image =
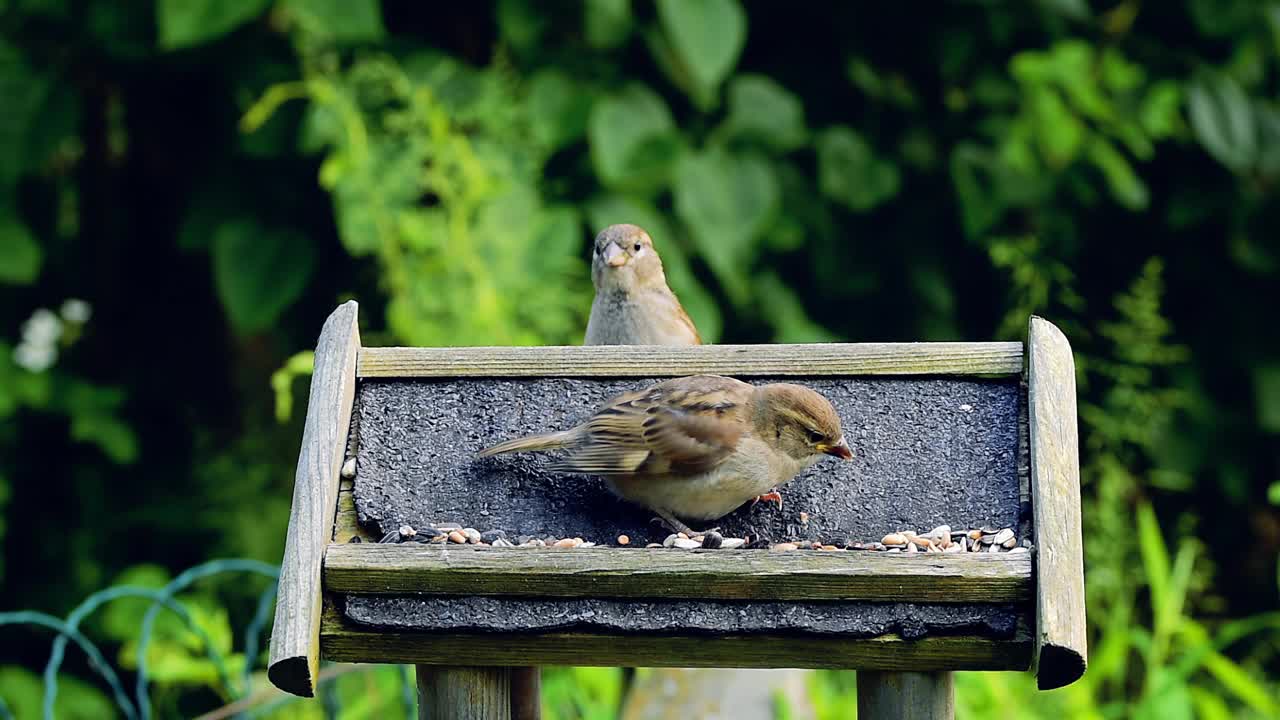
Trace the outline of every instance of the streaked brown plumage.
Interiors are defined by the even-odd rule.
[[[612,399],[585,422],[569,430],[507,441],[480,452],[481,457],[514,452],[565,450],[564,455],[551,466],[556,471],[603,476],[617,495],[652,509],[678,530],[690,530],[678,519],[715,520],[775,486],[783,485],[826,454],[851,460],[852,454],[844,439],[838,414],[828,400],[808,387],[784,383],[755,386],[728,377],[701,375],[671,379]]]
[[[596,236],[592,258],[592,275],[595,293],[585,338],[586,345],[701,345],[701,339],[693,323],[667,284],[662,264],[649,235],[641,227],[626,224],[608,226]]]

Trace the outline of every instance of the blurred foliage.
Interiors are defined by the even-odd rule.
[[[589,307],[588,238],[607,223],[636,222],[654,236],[674,288],[709,341],[772,342],[1021,338],[1031,312],[1051,318],[1071,337],[1078,359],[1092,668],[1081,684],[1040,695],[1024,675],[968,674],[959,679],[962,716],[990,715],[1016,705],[1030,717],[1274,717],[1280,531],[1280,342],[1270,329],[1279,286],[1280,4],[1272,0],[944,2],[924,13],[899,4],[781,4],[758,0],[612,0],[427,4],[372,0],[12,0],[0,3],[0,504],[0,585],[8,601],[60,614],[111,579],[150,586],[212,555],[279,560],[314,337],[326,313],[349,296],[361,300],[364,342],[430,345],[578,343]],[[247,661],[229,631],[252,623],[255,590],[236,586],[217,593],[196,586],[179,597],[200,629],[162,618],[148,654],[159,712],[181,716],[240,697],[208,663],[211,645],[237,672]],[[611,670],[551,671],[543,700],[549,717],[607,717],[619,690]],[[332,696],[350,718],[398,712],[405,680],[391,670],[334,676]],[[8,629],[0,654],[3,699],[26,716],[48,637]],[[127,671],[138,663],[136,601],[118,600],[85,628]],[[65,716],[98,716],[107,700],[85,660],[71,651],[57,706]],[[813,693],[822,717],[837,716],[854,692],[849,676],[821,673]],[[319,715],[315,703],[276,707],[281,716]]]

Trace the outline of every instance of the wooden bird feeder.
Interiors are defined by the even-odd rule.
[[[1081,677],[1087,664],[1074,364],[1067,340],[1051,322],[1031,317],[1027,342],[773,345],[448,348],[362,348],[355,302],[345,303],[327,319],[318,341],[271,641],[269,677],[281,690],[313,696],[320,661],[417,664],[422,717],[536,717],[536,666],[563,665],[856,669],[863,717],[950,716],[952,670],[1033,671],[1042,690],[1061,687]],[[781,489],[786,504],[746,506],[718,522],[725,537],[752,537],[744,549],[645,548],[666,535],[643,510],[611,497],[598,479],[550,474],[545,457],[526,455],[476,459],[476,451],[501,439],[574,425],[610,396],[666,377],[716,373],[754,382],[781,380],[808,384],[833,400],[856,456],[854,462],[822,461]],[[940,553],[863,550],[768,550],[769,543],[870,544],[897,530],[926,531],[944,523],[954,528],[1010,528],[1029,551]],[[448,524],[506,533],[506,539],[582,537],[595,547],[497,547],[447,542],[378,542],[387,532]]]

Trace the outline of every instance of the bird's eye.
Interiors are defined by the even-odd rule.
[[[637,242],[634,246],[634,251],[639,252],[642,248],[642,244]]]
[[[823,434],[809,428],[806,432],[809,442],[814,443],[818,443],[824,438]]]

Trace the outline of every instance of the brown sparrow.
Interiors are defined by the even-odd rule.
[[[818,392],[800,385],[778,383],[756,386],[728,377],[701,375],[673,379],[613,398],[585,422],[569,430],[511,440],[480,451],[482,457],[505,453],[562,449],[567,452],[550,467],[556,471],[603,476],[615,494],[653,510],[678,531],[692,532],[679,518],[714,521],[771,488],[786,483],[825,454],[851,460],[853,455],[843,436],[840,419],[830,402]]]
[[[592,275],[595,293],[585,337],[586,345],[699,345],[701,340],[693,323],[667,284],[661,261],[648,234],[640,227],[628,224],[608,226],[595,237],[592,261]]]

